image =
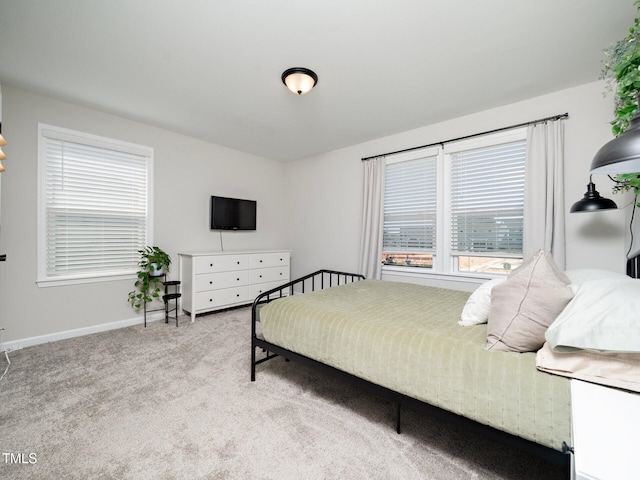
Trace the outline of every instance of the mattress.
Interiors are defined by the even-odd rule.
[[[569,379],[536,370],[536,353],[522,353],[486,351],[486,325],[464,327],[456,324],[469,293],[405,283],[374,280],[366,280],[336,287],[275,300],[260,309],[260,320],[265,340],[390,389],[479,422],[561,451],[563,441],[571,445],[570,392]]]

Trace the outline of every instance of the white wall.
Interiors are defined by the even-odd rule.
[[[604,84],[596,82],[586,85],[383,138],[287,164],[271,161],[107,114],[3,85],[3,132],[8,142],[6,172],[2,174],[0,253],[7,253],[7,262],[0,264],[0,325],[6,329],[4,340],[8,342],[78,329],[89,329],[103,324],[140,320],[125,300],[134,280],[63,287],[38,288],[35,283],[36,275],[37,126],[40,122],[150,146],[155,149],[155,243],[166,249],[176,261],[179,250],[220,250],[220,235],[207,229],[208,199],[211,194],[228,195],[258,200],[258,231],[223,233],[225,250],[269,248],[292,248],[292,277],[296,277],[323,267],[356,272],[360,250],[362,194],[362,157],[440,141],[566,112],[571,115],[566,124],[566,208],[582,197],[587,185],[590,160],[599,148],[610,139],[611,100],[603,97]],[[625,210],[586,214],[567,214],[567,268],[593,267],[624,271],[625,239],[630,208]],[[593,177],[601,193],[610,197],[611,183],[604,175]],[[619,205],[629,204],[630,198],[614,196]]]
[[[172,275],[178,275],[178,252],[193,250],[220,251],[220,235],[208,229],[209,197],[214,194],[253,199],[258,201],[258,227],[256,232],[225,232],[223,236],[225,250],[272,248],[286,248],[284,227],[285,223],[284,164],[257,157],[121,118],[3,85],[3,133],[9,144],[4,148],[8,158],[2,178],[0,253],[7,253],[7,261],[0,264],[0,325],[6,329],[4,340],[8,342],[77,329],[90,329],[98,325],[139,319],[138,313],[129,307],[126,294],[132,289],[134,279],[90,284],[41,288],[36,285],[37,126],[40,122],[153,147],[155,155],[154,243],[167,251],[174,260]]]
[[[287,167],[288,210],[289,214],[288,233],[289,243],[294,252],[295,260],[292,264],[292,275],[295,277],[324,267],[357,271],[360,245],[363,168],[361,158],[481,132],[568,112],[570,117],[566,120],[565,185],[567,248],[567,268],[587,267],[604,268],[625,272],[625,214],[630,210],[601,212],[589,214],[568,214],[568,208],[583,196],[588,182],[590,162],[597,150],[612,137],[609,122],[612,117],[612,100],[603,96],[604,84],[599,81],[578,87],[394,135],[291,163]],[[605,176],[594,176],[594,182],[603,196],[612,197],[611,190],[612,182]],[[614,200],[621,206],[629,202],[623,196],[615,195]]]

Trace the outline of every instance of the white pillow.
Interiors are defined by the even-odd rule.
[[[640,352],[640,280],[627,277],[621,279],[592,280],[583,282],[579,287],[575,296],[547,330],[545,337],[552,349],[557,352],[568,352],[583,349],[610,352]]]
[[[472,326],[487,323],[491,306],[491,291],[494,286],[506,280],[506,277],[500,277],[485,282],[478,287],[471,295],[468,299],[462,311],[461,318],[458,323],[463,326]]]
[[[571,282],[571,287],[574,293],[578,290],[579,286],[586,281],[596,280],[619,279],[628,279],[629,277],[624,274],[608,270],[592,268],[582,268],[576,269],[567,270],[565,273],[569,278]]]

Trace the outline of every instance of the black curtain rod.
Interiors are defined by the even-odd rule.
[[[386,153],[362,158],[361,161],[367,161],[379,157],[392,155],[430,147],[440,145],[444,146],[444,144],[490,134],[513,129],[545,122],[558,120],[564,118],[568,118],[569,114],[565,113],[549,117],[501,128],[483,132],[460,137],[448,140],[433,143]]]

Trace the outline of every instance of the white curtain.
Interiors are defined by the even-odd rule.
[[[524,223],[523,230],[523,253],[525,260],[531,257],[538,250],[550,251],[558,267],[564,271],[566,265],[564,189],[564,125],[561,120],[557,120],[528,126],[525,177]]]
[[[384,209],[385,157],[377,157],[369,160],[363,161],[364,175],[363,203],[361,237],[361,252],[359,268],[359,272],[369,279],[381,279],[381,262],[383,231]]]

